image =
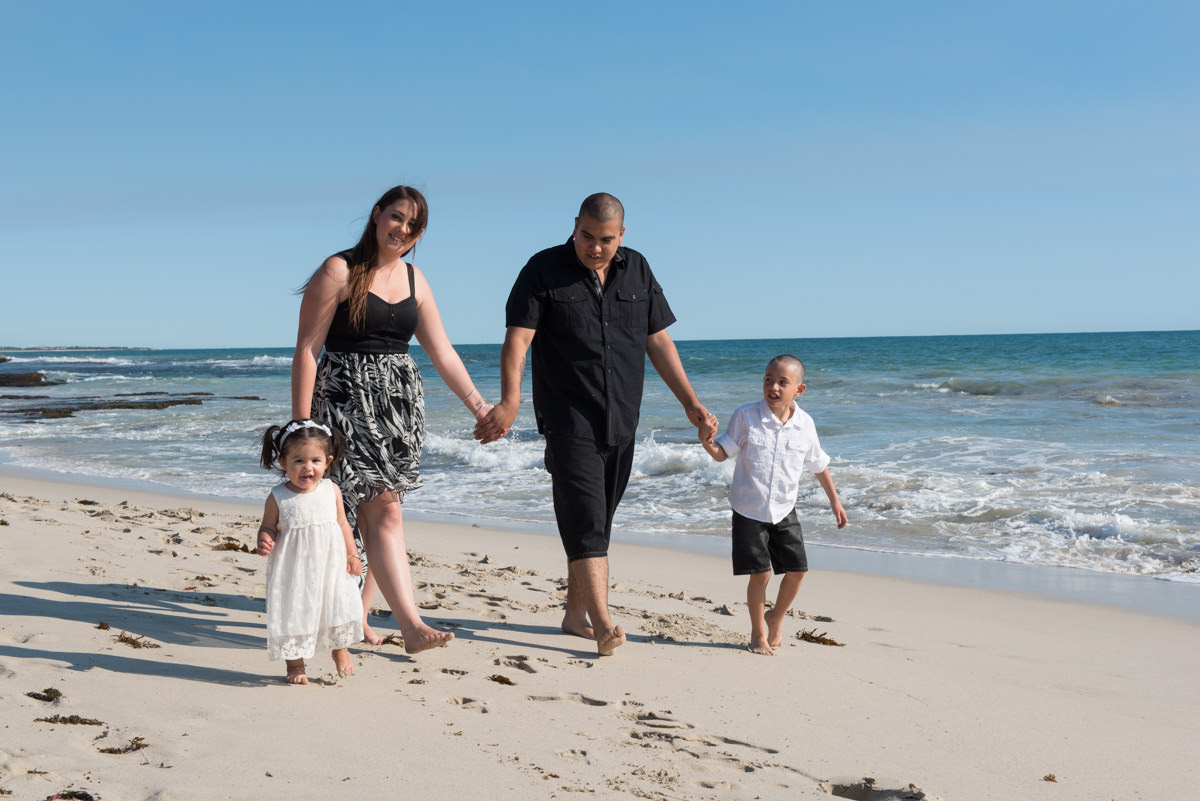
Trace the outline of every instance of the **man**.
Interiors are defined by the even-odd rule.
[[[717,425],[690,385],[673,342],[665,329],[676,320],[643,255],[622,245],[624,207],[614,196],[602,193],[589,196],[581,206],[570,241],[534,255],[519,274],[506,305],[506,335],[501,357],[501,402],[476,426],[475,437],[486,444],[504,435],[517,415],[527,350],[532,346],[534,410],[538,428],[546,440],[545,463],[552,480],[555,515],[568,561],[568,588],[563,631],[596,641],[600,656],[611,655],[625,640],[623,627],[612,624],[608,607],[608,548],[613,516],[629,480],[644,380],[646,356],[682,405],[692,425]]]

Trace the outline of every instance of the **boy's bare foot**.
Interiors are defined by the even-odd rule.
[[[371,645],[378,645],[383,642],[383,638],[379,635],[368,625],[365,617],[364,616],[363,625],[363,641]]]
[[[617,648],[625,643],[625,634],[622,626],[616,626],[607,632],[604,636],[597,640],[598,652],[600,656],[611,656]]]
[[[762,655],[774,655],[774,652],[768,641],[767,637],[758,637],[752,636],[748,649],[752,653]]]
[[[767,643],[770,648],[776,648],[781,647],[783,642],[782,631],[783,618],[786,613],[786,610],[779,611],[776,615],[777,610],[773,608],[766,611],[764,618],[767,625]]]
[[[429,627],[425,627],[411,636],[404,636],[404,646],[406,654],[414,654],[434,648],[446,646],[454,637],[453,632],[441,632]]]
[[[355,667],[352,659],[346,649],[339,649],[332,652],[333,659],[338,677],[342,678],[354,675],[355,671]]]
[[[588,624],[586,616],[579,620],[573,620],[568,616],[564,616],[561,626],[563,632],[591,640],[595,640],[595,634],[592,626]]]
[[[287,660],[287,670],[286,679],[287,683],[295,685],[307,685],[308,681],[306,676],[304,660]]]

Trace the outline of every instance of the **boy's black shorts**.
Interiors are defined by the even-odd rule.
[[[610,448],[589,438],[548,435],[546,439],[545,465],[552,478],[553,503],[560,536],[569,561],[607,556],[613,517],[625,490],[632,468],[634,440]]]
[[[750,519],[734,511],[732,515],[732,554],[734,575],[743,575],[766,572],[772,569],[777,574],[788,572],[806,572],[808,568],[806,553],[801,528],[794,508],[783,520],[773,524]]]

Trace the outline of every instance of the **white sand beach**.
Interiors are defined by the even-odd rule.
[[[564,562],[555,538],[422,521],[407,525],[419,600],[431,624],[456,632],[451,646],[410,657],[396,644],[351,648],[358,674],[338,680],[326,655],[311,662],[309,687],[286,686],[282,664],[266,661],[263,591],[265,559],[241,550],[216,550],[227,543],[252,547],[259,514],[253,507],[46,480],[5,470],[0,483],[0,791],[15,798],[157,799],[359,798],[936,799],[962,801],[997,799],[1179,799],[1192,797],[1200,702],[1200,625],[1182,620],[1030,596],[815,569],[804,583],[782,647],[773,658],[748,654],[743,579],[731,577],[727,559],[618,544],[612,552],[613,610],[630,639],[612,658],[597,658],[593,643],[560,633]],[[802,641],[800,630],[826,634],[842,648]],[[378,632],[397,633],[390,620],[375,617]]]

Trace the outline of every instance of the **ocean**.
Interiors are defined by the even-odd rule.
[[[809,374],[800,405],[814,417],[851,525],[839,532],[816,480],[804,482],[797,502],[807,542],[836,549],[1069,568],[1200,584],[1200,332],[1175,332],[713,341],[679,341],[680,356],[703,403],[724,422],[738,405],[760,398],[762,369],[773,355],[791,352],[805,361]],[[277,478],[256,465],[261,430],[288,418],[291,347],[251,349],[10,351],[0,374],[40,372],[58,385],[24,388],[0,387],[0,463],[145,486],[260,502]],[[552,532],[553,520],[541,441],[526,402],[508,439],[486,447],[473,442],[471,418],[416,349],[426,386],[427,434],[422,463],[423,487],[405,499],[406,513],[425,518]],[[709,460],[674,398],[649,365],[633,477],[615,522],[616,537],[664,546],[724,551],[729,517],[726,495],[733,465]],[[499,389],[499,345],[470,345],[457,348],[486,398],[496,400]],[[97,408],[153,400],[190,401],[161,408]]]

